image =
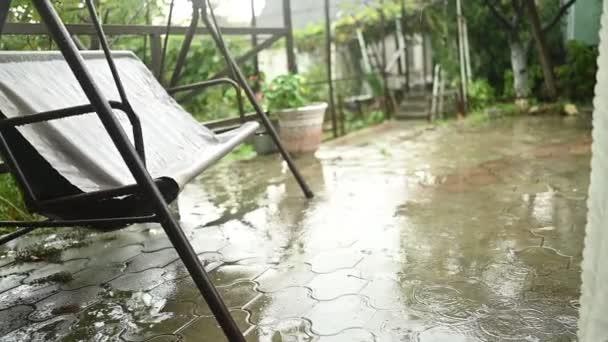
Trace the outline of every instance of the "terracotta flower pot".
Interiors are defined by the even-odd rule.
[[[317,150],[322,140],[324,116],[328,106],[327,103],[318,103],[294,109],[288,109],[277,112],[279,123],[281,140],[287,150],[291,153],[297,154],[300,153],[311,153]]]

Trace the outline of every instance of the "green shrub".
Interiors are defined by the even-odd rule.
[[[473,109],[479,109],[487,107],[495,101],[495,92],[493,87],[485,80],[474,80],[469,86],[469,94],[470,104]]]
[[[272,80],[264,91],[264,97],[269,111],[273,112],[279,110],[295,108],[301,107],[307,105],[310,101],[310,90],[305,84],[304,79],[302,76],[295,74],[288,74],[279,76]]]
[[[0,175],[0,217],[4,220],[15,220],[19,221],[26,220],[32,220],[33,216],[28,212],[21,192],[12,176],[8,174]],[[0,236],[2,232],[0,231]]]
[[[598,49],[576,41],[570,41],[567,46],[567,60],[565,64],[556,68],[556,72],[559,87],[563,95],[571,100],[578,101],[583,101],[592,99],[594,94],[594,89],[596,81]]]

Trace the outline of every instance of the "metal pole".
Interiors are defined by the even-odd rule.
[[[178,56],[176,62],[175,68],[172,77],[170,81],[170,87],[176,86],[180,79],[182,70],[186,62],[187,56],[191,46],[198,24],[200,18],[198,9],[195,2],[193,2],[193,12],[191,22],[186,32],[184,40]]]
[[[10,7],[11,3],[12,0],[6,0],[1,2],[0,3],[0,38],[2,35],[3,27],[7,20]]]
[[[295,46],[293,32],[293,28],[291,8],[291,0],[283,0],[283,9],[284,25],[287,30],[286,39],[286,43],[287,61],[288,69],[290,73],[297,73],[298,71],[296,60],[295,51]]]
[[[332,129],[334,138],[338,136],[338,125],[337,121],[334,97],[333,74],[332,66],[333,62],[332,57],[332,40],[331,23],[330,4],[330,0],[324,0],[325,22],[325,45],[327,72],[327,80],[329,88],[329,101],[330,111],[332,123]]]
[[[385,35],[385,18],[383,6],[384,4],[384,0],[380,0],[380,10],[379,8],[381,23],[380,21],[381,29],[380,27],[381,37],[381,54],[382,52],[381,61],[381,69],[383,81],[384,89],[384,107],[386,118],[391,119],[391,111],[389,102],[390,98],[388,83],[388,77],[386,68],[387,64],[386,48]]]
[[[404,69],[405,77],[405,84],[406,92],[409,93],[410,89],[410,80],[409,51],[407,35],[406,22],[406,17],[405,0],[401,0],[401,33],[404,44],[403,46],[404,52],[403,50],[404,56],[404,61],[405,71]]]
[[[170,4],[169,16],[168,18],[163,46],[161,56],[160,62],[159,82],[163,85],[165,80],[164,74],[165,68],[165,64],[169,41],[172,22],[175,0],[172,0]]]
[[[458,39],[459,58],[460,70],[460,88],[462,108],[465,115],[468,110],[468,91],[467,87],[466,64],[466,58],[464,48],[464,32],[462,22],[462,11],[461,0],[456,0],[457,12],[457,17]]]
[[[254,89],[257,92],[261,91],[260,84],[259,75],[260,77],[259,60],[257,53],[253,58],[253,62],[254,74],[257,78],[255,82]],[[251,26],[253,29],[257,28],[257,20],[255,10],[255,0],[251,0]],[[258,45],[258,37],[254,30],[251,37],[251,43],[253,49]]]
[[[221,51],[228,65],[233,68],[237,82],[243,89],[249,101],[257,114],[279,150],[303,192],[307,198],[313,198],[314,194],[311,190],[291,157],[284,147],[277,132],[265,112],[259,104],[253,91],[249,85],[246,78],[239,67],[231,54],[228,50],[216,24],[215,20],[211,21],[206,11],[206,0],[195,0],[200,2],[202,6],[201,11],[201,16],[204,23],[208,29],[217,46]]]
[[[101,121],[143,193],[150,199],[160,223],[179,255],[224,332],[230,341],[245,341],[237,325],[208,276],[202,264],[181,228],[171,213],[160,191],[147,171],[125,132],[113,112],[107,100],[89,72],[82,57],[70,37],[69,33],[54,8],[50,0],[32,0],[32,1],[72,71]]]

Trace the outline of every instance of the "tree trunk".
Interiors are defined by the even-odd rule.
[[[509,41],[511,53],[511,62],[514,80],[514,89],[517,98],[525,98],[529,97],[530,91],[528,81],[528,71],[526,51],[518,35],[513,35]]]
[[[527,8],[527,13],[531,24],[532,32],[536,45],[539,58],[542,68],[546,94],[549,99],[555,99],[557,96],[557,88],[553,70],[553,64],[546,43],[545,35],[542,29],[535,1],[531,0],[528,0],[523,2],[525,3]]]

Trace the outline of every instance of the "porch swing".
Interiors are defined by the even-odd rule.
[[[0,246],[41,227],[88,227],[104,231],[122,228],[128,224],[150,222],[160,223],[230,342],[245,340],[176,219],[170,213],[167,204],[175,200],[184,185],[224,156],[256,131],[260,125],[257,121],[245,122],[238,128],[217,135],[199,123],[179,106],[145,66],[133,53],[111,51],[92,0],[84,0],[103,52],[79,52],[73,40],[50,0],[31,0],[58,47],[59,52],[0,52],[0,153],[5,164],[1,169],[13,175],[22,191],[28,209],[48,219],[30,222],[0,221],[0,227],[13,227],[17,230],[0,238]],[[175,88],[172,92],[197,89],[227,83],[244,92],[254,108],[258,119],[273,139],[302,189],[306,197],[311,198],[313,194],[278,138],[277,134],[225,44],[213,10],[207,0],[193,0],[194,18],[201,18],[226,62],[233,79],[223,78]],[[0,36],[12,1],[4,0],[0,4]],[[62,79],[66,75],[73,75],[76,79]],[[169,18],[167,37],[171,27]]]

